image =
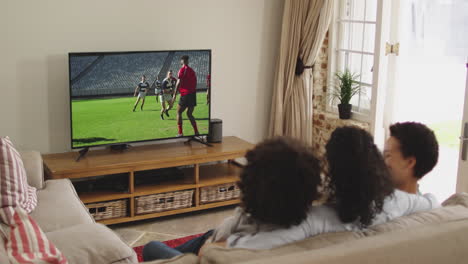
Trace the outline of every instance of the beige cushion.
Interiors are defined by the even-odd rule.
[[[38,203],[31,215],[38,223],[44,232],[49,232],[80,224],[94,223],[94,220],[84,205],[78,197],[72,184],[69,179],[62,179],[58,180],[50,180],[46,181],[44,190],[39,190],[37,194],[38,198]]]
[[[361,264],[365,263],[392,264],[401,264],[405,263],[418,264],[455,264],[466,263],[468,259],[468,221],[462,220],[438,225],[431,225],[421,226],[417,228],[401,230],[376,236],[368,237],[354,241],[350,241],[318,250],[311,250],[298,253],[245,262],[241,263],[248,264],[264,263],[275,264],[293,263],[316,264]]]
[[[464,219],[468,219],[468,208],[460,205],[450,206],[437,208],[429,211],[420,212],[416,213],[406,216],[395,219],[386,223],[370,227],[364,231],[366,235],[370,235],[382,233],[387,232],[392,232],[397,230],[409,228],[413,228],[419,226],[431,224],[438,224],[458,220]]]
[[[468,208],[468,193],[460,192],[462,193],[458,193],[454,194],[441,204],[444,206],[462,205],[463,206]]]
[[[439,224],[464,219],[468,219],[468,209],[464,205],[468,206],[468,194],[459,193],[453,196],[444,202],[444,205],[450,205],[452,206],[442,207],[429,211],[421,212],[398,218],[383,224],[371,227],[362,233],[358,232],[357,233],[345,232],[324,234],[301,241],[270,250],[266,250],[230,249],[215,247],[207,249],[202,259],[201,263],[235,263],[247,260],[259,259],[271,256],[276,256],[301,251],[321,248],[340,243],[345,241],[358,239],[365,235],[368,236],[380,234],[387,232],[391,232],[403,229],[410,228],[432,224]]]
[[[66,257],[70,264],[105,264],[120,261],[119,263],[137,263],[136,253],[119,238],[112,230],[101,224],[94,223],[92,224],[87,224],[77,225],[64,229],[46,233],[47,236]]]
[[[210,246],[202,252],[201,262],[202,264],[215,263],[236,263],[249,260],[266,258],[266,257],[283,255],[295,252],[299,252],[308,250],[317,249],[340,243],[347,241],[356,240],[365,236],[360,232],[338,232],[334,233],[327,233],[305,239],[301,241],[268,250],[232,249],[223,248],[214,246]]]
[[[145,264],[195,264],[199,263],[199,260],[197,256],[193,254],[185,254],[166,260],[161,260],[146,262],[142,262]]]
[[[39,152],[35,151],[21,151],[20,154],[22,158],[26,172],[28,184],[38,189],[42,189],[44,186],[44,176],[43,161],[41,156]]]
[[[0,239],[0,263],[9,263],[9,261],[7,253],[5,249],[5,245],[3,240],[4,239]],[[0,231],[1,233],[1,229]],[[1,238],[1,234],[0,237]]]

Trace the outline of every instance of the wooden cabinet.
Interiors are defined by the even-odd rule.
[[[85,158],[75,163],[75,159],[78,153],[72,152],[43,155],[46,178],[51,179],[69,178],[73,180],[86,178],[92,181],[97,176],[102,176],[118,174],[122,174],[129,178],[127,191],[101,191],[79,192],[80,199],[86,204],[126,199],[128,200],[128,211],[126,215],[116,218],[102,220],[98,221],[105,224],[112,224],[158,217],[235,204],[240,203],[238,199],[202,204],[200,202],[200,190],[204,187],[236,182],[241,169],[234,159],[242,157],[253,145],[236,137],[224,137],[222,143],[213,144],[212,148],[194,142],[188,144],[183,142],[149,145],[134,147],[122,152],[112,152],[108,150],[98,150],[90,151]],[[137,214],[135,207],[135,198],[142,196],[194,189],[194,194],[192,206],[185,208],[145,214]],[[177,177],[173,180],[170,179],[160,183],[139,185],[135,184],[136,178],[141,172],[146,171],[174,167],[179,167],[183,173],[183,177]]]

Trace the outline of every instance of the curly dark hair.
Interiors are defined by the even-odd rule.
[[[414,176],[419,179],[421,178],[433,169],[438,162],[439,148],[436,137],[433,131],[423,124],[414,122],[405,122],[401,123],[396,123],[390,126],[390,135],[398,140],[400,144],[400,150],[404,157],[413,157],[417,160],[414,169]]]
[[[348,126],[338,128],[333,132],[330,139],[326,145],[326,158],[328,166],[327,178],[329,194],[329,200],[336,210],[341,221],[347,223],[358,221],[362,227],[369,226],[376,215],[381,212],[385,198],[393,193],[394,187],[388,170],[385,164],[381,153],[373,142],[373,137],[365,130],[355,127]]]
[[[242,206],[245,211],[250,214],[253,219],[262,223],[274,224],[284,227],[288,227],[298,224],[306,218],[307,212],[312,205],[312,201],[317,200],[320,196],[317,188],[321,185],[321,168],[319,160],[311,153],[313,151],[300,142],[289,138],[279,137],[264,141],[251,150],[246,154],[247,164],[244,168],[240,176],[240,181],[238,185],[242,193],[241,198]]]

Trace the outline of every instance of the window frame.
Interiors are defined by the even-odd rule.
[[[344,35],[340,23],[349,23],[374,24],[375,26],[375,32],[374,47],[376,44],[376,39],[378,34],[377,29],[379,23],[377,16],[375,22],[362,20],[348,19],[341,19],[340,15],[341,11],[341,5],[347,2],[343,1],[334,1],[334,9],[329,30],[328,63],[326,101],[326,112],[338,113],[338,108],[330,99],[330,91],[333,89],[332,84],[337,67],[338,53],[339,52],[338,43],[343,35]],[[368,123],[372,123],[372,105],[376,99],[374,91],[375,82],[374,78],[375,74],[373,74],[373,79],[371,84],[362,83],[362,85],[369,87],[372,92],[369,101],[369,110],[359,111],[352,109],[352,115],[351,119],[354,120]],[[374,63],[377,55],[375,46],[373,52],[365,51],[357,51],[345,49],[339,49],[342,51],[348,51],[359,54],[372,55]]]

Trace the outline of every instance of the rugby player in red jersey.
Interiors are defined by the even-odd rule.
[[[175,102],[177,93],[179,91],[181,96],[177,108],[177,117],[178,133],[177,137],[183,136],[182,119],[182,115],[186,109],[187,111],[187,116],[190,121],[192,126],[194,130],[195,135],[199,134],[196,121],[193,115],[193,112],[197,103],[196,100],[196,91],[197,79],[196,74],[192,68],[188,66],[189,61],[189,57],[187,55],[183,55],[180,60],[182,66],[178,73],[178,78],[172,100],[172,104]]]

